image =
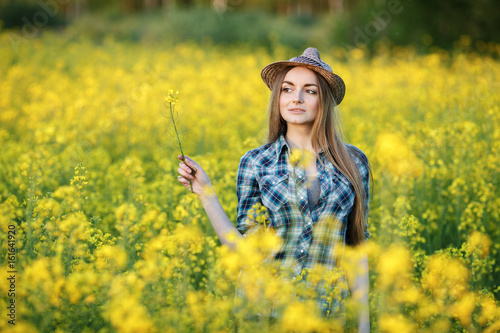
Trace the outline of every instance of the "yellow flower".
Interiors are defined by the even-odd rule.
[[[438,319],[431,324],[429,328],[429,329],[422,331],[426,333],[446,332],[450,332],[451,323],[450,323],[449,319],[448,319],[442,318],[444,319]]]
[[[492,296],[483,296],[480,303],[481,307],[481,312],[478,321],[483,326],[490,322],[494,322],[493,321],[497,316],[500,317],[500,308],[497,304],[495,300]]]
[[[396,176],[401,177],[419,177],[423,172],[423,164],[421,160],[417,158],[417,157],[410,147],[399,135],[392,133],[382,133],[377,136],[375,147],[376,152],[376,156],[380,164]]]
[[[455,298],[460,298],[463,294],[467,292],[469,276],[470,274],[466,267],[456,259],[451,258],[449,255],[443,254],[435,254],[429,258],[429,260],[422,275],[421,284],[424,289],[430,290],[436,299],[444,299],[448,296]]]
[[[125,265],[127,260],[127,256],[124,250],[120,247],[116,246],[104,245],[95,252],[96,259],[95,264],[98,270],[108,269],[117,270],[121,270]]]
[[[123,293],[112,299],[108,306],[109,308],[107,312],[109,315],[109,320],[112,326],[119,332],[127,333],[144,332],[144,333],[156,331],[146,309],[135,295],[127,293]]]
[[[76,192],[76,189],[72,186],[61,186],[53,193],[53,197],[62,199],[74,196]]]
[[[411,286],[405,287],[401,290],[395,293],[394,298],[396,301],[400,303],[419,304],[419,303],[423,297],[423,295],[421,291],[416,287],[412,285]]]
[[[449,312],[451,316],[458,318],[460,322],[463,327],[468,327],[472,320],[472,313],[475,307],[475,303],[476,295],[473,293],[469,293],[450,306]]]
[[[466,244],[469,253],[473,253],[476,252],[483,258],[487,257],[490,254],[491,240],[487,235],[477,231],[475,231],[470,235]]]
[[[99,49],[85,39],[61,44],[60,37],[47,34],[23,46],[15,56],[8,44],[13,34],[0,32],[0,54],[5,66],[0,103],[0,133],[2,177],[0,184],[0,244],[7,244],[10,229],[15,228],[16,268],[19,272],[16,287],[18,322],[14,328],[2,319],[0,331],[47,331],[55,321],[57,333],[69,328],[75,331],[89,330],[79,318],[92,318],[100,308],[102,320],[92,322],[93,331],[226,332],[235,330],[237,317],[233,311],[234,290],[240,271],[247,277],[242,288],[254,302],[242,302],[244,314],[270,310],[271,299],[285,315],[274,325],[242,322],[241,331],[341,331],[345,329],[310,313],[316,304],[298,303],[297,297],[309,297],[315,291],[302,286],[301,264],[291,279],[284,279],[298,262],[290,255],[275,268],[271,256],[284,245],[274,235],[263,205],[251,209],[256,227],[242,241],[234,235],[235,251],[220,245],[198,199],[176,181],[181,134],[185,133],[189,151],[210,175],[219,199],[231,222],[238,221],[236,190],[238,161],[248,151],[265,144],[267,94],[242,92],[242,81],[246,91],[262,91],[263,84],[258,72],[262,64],[292,56],[278,44],[272,57],[265,49],[245,50],[182,43],[167,50],[151,45],[146,55],[141,45],[127,44],[127,53],[119,41],[107,36]],[[333,63],[360,98],[349,99],[345,136],[369,156],[375,182],[370,203],[370,241],[363,248],[370,258],[370,301],[377,310],[377,331],[447,332],[456,329],[495,332],[500,330],[500,310],[495,296],[498,277],[500,200],[495,182],[500,162],[500,110],[497,91],[500,63],[496,59],[500,45],[481,42],[476,44],[483,54],[436,51],[422,56],[409,49],[380,45],[372,58],[360,48],[323,55],[326,62]],[[327,254],[322,251],[341,237],[342,226],[315,221],[309,254],[313,260],[348,259],[352,249],[337,246]],[[325,300],[336,298],[349,268],[347,264],[341,270],[310,269],[307,284],[330,284]],[[290,163],[301,169],[313,159],[308,151],[291,151]],[[176,115],[179,92],[157,83],[182,84],[186,112]],[[98,67],[73,54],[88,54],[100,63]],[[168,123],[158,120],[158,96]],[[188,127],[168,130],[166,124],[177,126],[177,115]],[[0,283],[0,293],[7,294],[10,286]],[[463,37],[461,47],[477,46]],[[321,182],[331,192],[335,183]],[[473,302],[471,286],[480,293]],[[400,249],[397,242],[406,242],[407,250]],[[334,61],[333,56],[346,57],[343,62]],[[371,80],[357,80],[368,72]],[[59,54],[53,67],[48,60]],[[5,296],[0,303],[5,310]]]
[[[174,212],[174,219],[178,221],[182,220],[189,216],[189,213],[183,205],[177,205]]]
[[[413,266],[409,250],[403,246],[397,245],[393,245],[384,252],[383,251],[378,259],[377,267],[378,277],[377,281],[380,285],[381,288],[388,288],[392,286],[399,286],[407,280],[405,278],[411,273]]]
[[[386,333],[400,333],[404,332],[407,333],[416,332],[415,324],[411,323],[406,317],[401,314],[397,314],[393,315],[387,313],[383,313],[378,320],[380,331]]]
[[[323,321],[313,309],[317,308],[315,302],[293,302],[288,305],[285,310],[282,318],[281,327],[284,331],[307,332],[319,332],[328,330],[329,323]]]
[[[193,291],[188,291],[186,294],[186,304],[188,307],[190,315],[195,319],[194,322],[196,327],[201,331],[206,320],[204,311],[205,299],[206,296],[202,290],[197,292]]]
[[[308,150],[304,149],[299,149],[295,148],[291,150],[290,161],[293,166],[296,167],[300,164],[306,167],[309,166],[314,159],[314,156],[312,152]]]
[[[175,93],[173,89],[169,89],[167,96],[165,99],[165,102],[170,103],[173,105],[177,102],[179,93],[178,89]]]

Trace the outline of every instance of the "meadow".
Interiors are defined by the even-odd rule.
[[[232,252],[219,243],[198,200],[177,182],[178,149],[171,121],[162,116],[168,89],[178,90],[177,119],[185,153],[205,168],[230,219],[236,221],[236,174],[240,157],[247,151],[265,143],[269,92],[260,77],[260,70],[270,62],[296,56],[290,50],[276,44],[271,54],[264,48],[185,43],[167,48],[157,44],[118,42],[110,35],[97,44],[84,37],[68,39],[48,32],[13,49],[7,33],[0,34],[0,227],[2,332],[219,332],[240,331],[289,332],[342,331],[340,321],[318,317],[292,295],[296,284],[278,278],[261,264],[266,252],[276,244],[276,239],[262,228]],[[500,228],[500,191],[499,186],[500,148],[499,109],[500,45],[488,44],[489,53],[480,55],[466,51],[467,39],[457,50],[418,55],[410,48],[379,49],[374,58],[367,58],[362,48],[321,50],[322,58],[346,81],[346,96],[340,107],[346,141],[362,149],[370,160],[374,178],[370,200],[369,222],[371,238],[363,248],[370,258],[370,317],[373,332],[494,332],[500,330]],[[244,283],[249,299],[237,304],[242,310],[234,312],[236,281],[241,270],[266,283],[257,288],[255,282]],[[355,331],[354,309],[347,303],[346,331]],[[271,299],[283,314],[278,320],[270,321],[268,309]],[[15,300],[15,325],[9,324],[10,305]],[[260,312],[259,320],[244,320]],[[356,255],[356,249],[346,249],[346,254]]]

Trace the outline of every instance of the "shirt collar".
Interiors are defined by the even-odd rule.
[[[290,152],[290,148],[285,138],[285,134],[281,133],[276,143],[276,156],[279,157],[284,148],[285,146],[288,152],[289,150]]]
[[[285,146],[287,150],[287,151],[291,151],[290,147],[287,142],[285,138],[285,134],[281,133],[277,141],[276,142],[276,156],[279,157]],[[324,156],[325,154],[323,150],[322,149],[319,153],[320,156]]]

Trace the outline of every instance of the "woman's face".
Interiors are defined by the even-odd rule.
[[[286,74],[283,80],[279,101],[280,109],[280,113],[284,120],[289,124],[305,125],[312,126],[318,112],[319,102],[319,86],[317,78],[314,72],[304,67],[294,67]]]

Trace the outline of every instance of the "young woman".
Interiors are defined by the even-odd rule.
[[[197,163],[189,158],[179,164],[179,182],[189,189],[189,180],[193,181],[193,191],[199,198],[221,242],[233,247],[228,235],[233,232],[242,238],[253,223],[246,219],[249,210],[258,202],[267,208],[271,226],[283,240],[286,250],[276,253],[273,259],[283,261],[292,258],[294,274],[298,275],[305,269],[312,269],[318,264],[334,269],[337,263],[332,253],[346,244],[358,245],[368,237],[367,223],[370,171],[369,163],[364,153],[356,147],[343,142],[338,122],[336,106],[341,102],[345,94],[344,80],[332,72],[331,67],[320,59],[319,52],[313,48],[307,48],[302,55],[289,60],[272,63],[265,67],[261,74],[264,81],[271,90],[271,98],[269,108],[269,131],[268,144],[247,152],[240,160],[237,179],[238,215],[236,228],[228,218],[212,188],[209,177]],[[359,302],[359,332],[369,332],[368,299],[368,259],[364,256],[356,265],[360,267],[360,273],[347,279],[350,292]],[[304,165],[296,165],[290,161],[292,149],[299,149],[314,157]],[[319,308],[326,314],[338,305],[337,299]],[[329,228],[316,228],[323,221],[334,221],[334,226]],[[341,290],[340,296],[345,298],[347,291]],[[319,245],[315,238],[321,238],[323,243]]]

